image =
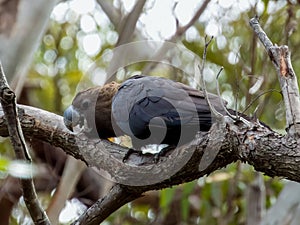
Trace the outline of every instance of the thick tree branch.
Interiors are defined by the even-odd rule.
[[[31,166],[31,159],[27,149],[25,141],[20,124],[18,117],[17,109],[16,104],[16,96],[13,91],[9,87],[2,68],[2,66],[0,63],[0,99],[2,107],[7,123],[6,123],[11,142],[15,152],[16,158],[19,160],[23,160]],[[34,223],[41,225],[46,224],[50,224],[49,220],[38,199],[33,182],[32,178],[22,178],[21,181],[23,192],[24,200],[30,214]]]
[[[133,154],[125,164],[122,160],[128,149],[104,140],[91,140],[82,135],[72,133],[64,127],[62,117],[55,114],[31,107],[18,105],[23,112],[20,118],[24,133],[27,138],[35,138],[43,140],[61,148],[67,153],[86,162],[90,166],[96,167],[100,170],[109,172],[118,182],[125,182],[135,176],[136,185],[123,185],[127,191],[134,196],[138,196],[145,191],[165,188],[191,181],[208,174],[233,162],[240,159],[242,161],[253,165],[256,170],[263,172],[271,177],[278,176],[300,182],[300,151],[299,153],[300,140],[278,134],[269,129],[254,122],[249,121],[249,126],[241,122],[237,123],[226,117],[224,124],[215,124],[208,133],[200,135],[191,143],[175,150],[161,159],[157,164],[153,163],[153,155],[147,155],[140,156]],[[205,152],[214,150],[212,146],[218,150],[218,154],[204,170],[199,171],[199,164]],[[172,172],[174,161],[178,161],[183,160],[185,152],[193,152],[193,154],[186,164],[178,171],[174,175]],[[147,183],[147,180],[151,180],[151,174],[157,177],[160,173],[164,173],[168,170],[172,176],[157,183]],[[4,117],[1,114],[0,121],[0,136],[7,136],[8,134]],[[103,221],[105,218],[101,216],[102,211],[100,210],[98,216],[99,221]],[[127,201],[123,200],[118,207],[120,207]],[[106,207],[100,206],[101,210],[108,210]],[[213,140],[215,145],[209,144]],[[116,206],[110,210],[114,212]],[[104,197],[110,199],[110,196]],[[216,138],[216,134],[220,136]]]

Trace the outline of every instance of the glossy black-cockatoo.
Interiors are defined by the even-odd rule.
[[[208,131],[213,123],[213,117],[204,95],[201,91],[195,89],[181,83],[166,79],[157,77],[143,76],[135,76],[120,84],[113,82],[109,83],[101,87],[94,87],[78,93],[74,99],[72,105],[67,108],[64,114],[64,122],[69,129],[77,125],[81,126],[86,134],[91,137],[106,138],[127,135],[131,137],[134,148],[138,149],[142,146],[150,144],[166,144],[170,146],[176,146],[184,144],[192,140],[198,131]],[[226,114],[218,96],[209,93],[208,97],[211,104],[220,114]]]

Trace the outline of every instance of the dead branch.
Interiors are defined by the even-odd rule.
[[[286,109],[286,119],[288,134],[293,135],[297,135],[299,138],[300,132],[300,104],[299,89],[296,76],[291,63],[290,52],[287,45],[279,46],[273,44],[266,34],[262,29],[256,16],[250,20],[250,25],[253,29],[255,33],[265,48],[276,70],[282,93]]]
[[[13,147],[15,152],[16,157],[18,160],[22,160],[31,165],[31,158],[28,152],[18,116],[16,104],[16,96],[9,86],[5,77],[1,63],[0,65],[0,99],[2,107],[7,123],[6,123],[9,136]],[[38,199],[33,182],[32,178],[22,178],[21,181],[23,192],[24,200],[32,219],[34,224],[45,225],[50,224],[49,220]]]

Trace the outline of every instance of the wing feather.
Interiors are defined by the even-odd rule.
[[[211,115],[209,107],[204,97],[202,92],[183,84],[162,78],[156,77],[139,76],[128,80],[123,83],[114,97],[112,105],[112,111],[114,119],[123,132],[131,136],[141,134],[147,130],[150,122],[153,118],[159,117],[163,119],[168,129],[172,129],[172,127],[185,126],[199,126],[199,130],[208,130],[211,125]],[[209,94],[209,98],[212,103],[220,112],[224,114],[223,110],[220,109],[220,100],[217,96]],[[155,122],[151,125],[156,126],[162,126],[160,122]]]

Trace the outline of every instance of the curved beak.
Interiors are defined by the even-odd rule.
[[[74,127],[80,123],[80,115],[72,105],[70,105],[64,112],[63,116],[64,118],[64,123],[67,128],[71,131],[73,131],[73,127]]]

